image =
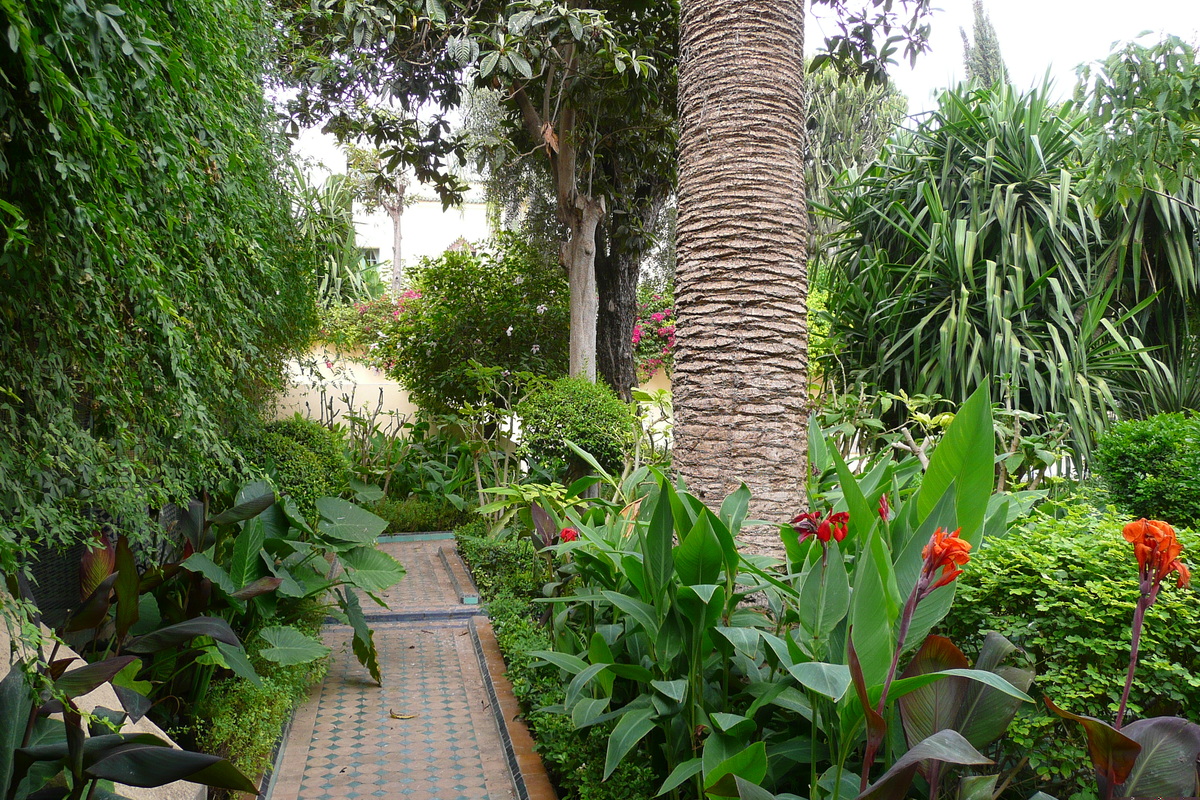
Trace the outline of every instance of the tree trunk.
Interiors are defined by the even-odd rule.
[[[569,231],[569,240],[562,245],[561,257],[568,274],[570,298],[570,339],[569,374],[573,377],[585,377],[594,382],[596,378],[597,360],[596,344],[597,338],[598,299],[595,266],[596,257],[596,229],[604,213],[604,198],[593,198],[576,194],[574,205],[566,215]]]
[[[597,371],[623,400],[631,401],[631,389],[638,384],[633,352],[632,333],[636,315],[637,289],[641,253],[621,251],[610,245],[604,226],[599,226],[595,267],[599,302],[599,312],[597,328]]]
[[[754,493],[750,516],[773,521],[789,520],[802,506],[806,458],[807,366],[806,339],[806,219],[803,162],[803,3],[799,0],[683,0],[680,78],[680,153],[677,286],[677,345],[674,376],[676,422],[675,463],[690,489],[713,508],[743,480]],[[752,550],[780,552],[778,538],[771,529],[751,532],[744,538]]]
[[[397,194],[394,207],[390,205],[387,208],[393,223],[393,251],[391,285],[391,294],[394,298],[400,296],[402,285],[401,238],[401,222],[404,210],[404,198],[406,186],[398,179],[396,183]]]

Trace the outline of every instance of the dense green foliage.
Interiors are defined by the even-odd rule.
[[[3,0],[7,39],[0,55],[0,286],[0,363],[0,567],[9,572],[31,529],[42,542],[62,541],[94,528],[100,514],[125,531],[149,525],[145,510],[212,483],[234,463],[226,430],[250,416],[256,401],[282,380],[282,360],[306,344],[314,319],[311,248],[297,232],[278,170],[286,148],[275,132],[263,90],[262,67],[270,35],[262,2],[249,0],[172,4],[135,0],[88,10],[72,0]]]
[[[252,436],[242,447],[244,455],[253,466],[269,475],[277,490],[293,498],[304,517],[312,520],[316,513],[316,501],[320,498],[337,494],[335,487],[335,477],[328,471],[328,463],[302,442],[283,433],[267,428]]]
[[[532,249],[508,235],[470,251],[449,251],[408,271],[412,289],[383,329],[384,336],[368,348],[371,361],[405,386],[413,400],[424,409],[441,413],[480,400],[475,379],[468,375],[470,360],[489,367],[554,376],[565,373],[567,361],[568,294],[566,281],[557,265],[544,263]]]
[[[507,667],[506,674],[526,714],[525,719],[536,741],[537,750],[565,800],[649,800],[657,791],[656,777],[645,763],[626,762],[609,778],[602,781],[606,747],[612,724],[600,725],[578,732],[568,717],[540,710],[564,702],[565,688],[557,672],[531,653],[552,647],[548,631],[535,620],[544,608],[529,601],[541,595],[541,586],[551,575],[529,539],[491,540],[486,538],[487,525],[474,522],[455,531],[459,550],[484,598]]]
[[[347,486],[349,465],[346,456],[342,439],[338,433],[317,422],[298,414],[290,418],[269,423],[266,427],[267,431],[280,434],[302,445],[316,457],[320,468],[334,489],[329,495],[340,495]]]
[[[320,682],[328,668],[328,657],[312,662],[284,665],[265,660],[258,654],[266,643],[261,639],[250,634],[246,639],[248,657],[261,679],[261,686],[238,676],[232,676],[215,684],[197,703],[193,736],[198,747],[204,752],[222,755],[248,775],[257,775],[266,769],[281,734],[296,708],[307,698],[309,689]],[[307,611],[294,626],[309,636],[318,636],[326,611],[322,604],[310,603]]]
[[[389,523],[385,533],[392,534],[397,533],[431,531],[445,531],[454,529],[467,515],[445,499],[420,497],[414,495],[401,500],[385,498],[378,501],[370,508],[372,512]]]
[[[966,32],[960,29],[964,45],[964,60],[968,80],[973,81],[982,86],[990,86],[1009,83],[1009,75],[1000,50],[998,38],[990,19],[984,10],[982,0],[974,0],[973,7],[974,18],[972,39],[968,39]]]
[[[1035,660],[1038,675],[1033,696],[1047,695],[1057,704],[1074,712],[1111,721],[1118,704],[1129,659],[1131,617],[1138,595],[1138,566],[1131,546],[1121,536],[1121,525],[1129,520],[1073,503],[1057,507],[1055,514],[1039,513],[1028,525],[1005,538],[992,541],[971,559],[959,581],[958,599],[941,628],[945,634],[971,651],[986,631],[995,630],[1026,650]],[[1193,589],[1177,589],[1169,579],[1148,615],[1142,637],[1138,671],[1129,703],[1134,719],[1168,714],[1200,719],[1200,648],[1195,639],[1200,613]],[[1082,739],[1042,706],[1025,708],[1012,725],[1000,751],[1010,767],[1028,754],[1031,772],[1023,775],[1052,796],[1065,797],[1090,786],[1093,779]],[[1180,531],[1185,556],[1200,547],[1200,537]]]
[[[998,381],[1002,405],[1040,415],[1055,412],[1067,414],[1076,455],[1087,456],[1092,431],[1102,430],[1117,404],[1110,377],[1142,366],[1119,330],[1123,320],[1110,317],[1106,296],[1095,291],[1096,263],[1106,241],[1074,178],[1084,117],[1070,105],[1050,104],[1044,89],[1020,94],[1008,86],[993,89],[963,88],[943,93],[938,109],[914,131],[899,134],[885,147],[878,164],[840,191],[831,213],[847,227],[834,263],[828,313],[837,346],[822,370],[847,392],[859,381],[893,393],[938,394],[959,402],[981,383]]]
[[[1194,527],[1200,524],[1200,417],[1174,413],[1118,423],[1098,442],[1096,470],[1104,480],[1117,504],[1133,516],[1164,520],[1172,524]]]
[[[567,444],[568,440],[590,454],[607,470],[619,473],[628,452],[632,447],[636,421],[632,408],[618,398],[607,385],[594,383],[583,378],[565,378],[537,383],[518,405],[517,412],[522,421],[521,448],[523,453],[554,473],[566,472],[578,478],[586,465]]]

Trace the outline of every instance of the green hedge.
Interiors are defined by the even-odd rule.
[[[302,445],[314,455],[334,490],[331,494],[339,494],[349,486],[349,463],[346,456],[343,440],[339,434],[315,421],[297,415],[291,418],[274,422],[267,425],[267,430],[284,436]]]
[[[1132,615],[1138,595],[1137,566],[1131,546],[1122,538],[1121,528],[1129,518],[1100,512],[1077,502],[1055,507],[1059,518],[1043,513],[1004,539],[992,540],[970,560],[958,582],[957,598],[942,631],[969,653],[977,648],[985,632],[994,629],[1028,651],[1036,662],[1038,677],[1031,694],[1038,699],[1044,694],[1066,710],[1110,720],[1115,716],[1128,664]],[[1179,589],[1169,580],[1146,619],[1136,680],[1129,700],[1131,718],[1176,714],[1196,721],[1200,717],[1200,607],[1193,589]],[[1075,725],[1066,725],[1041,705],[1024,710],[1013,723],[1002,746],[1006,763],[1013,764],[1028,754],[1030,771],[1025,774],[1037,787],[1024,787],[1024,798],[1037,788],[1062,799],[1087,790],[1094,784],[1084,744]],[[1200,554],[1200,536],[1180,530],[1186,561]]]
[[[388,522],[387,534],[428,531],[445,531],[452,530],[470,516],[468,512],[461,511],[447,501],[413,496],[403,500],[381,499],[372,506],[371,511]]]
[[[540,463],[552,472],[566,472],[572,479],[589,471],[585,464],[565,443],[569,440],[593,456],[607,471],[620,472],[627,454],[632,448],[636,420],[631,406],[620,400],[606,384],[593,382],[583,378],[565,378],[538,383],[518,406],[517,412],[522,421],[521,446],[522,454]]]
[[[507,668],[506,674],[521,705],[536,747],[563,800],[648,800],[654,796],[662,779],[648,765],[649,758],[626,758],[607,780],[602,780],[608,740],[613,724],[595,726],[578,732],[568,717],[538,711],[540,707],[564,703],[566,685],[556,668],[542,664],[530,652],[552,649],[551,639],[537,620],[544,607],[529,600],[542,595],[540,589],[550,573],[527,539],[492,540],[485,538],[487,524],[475,523],[456,530],[460,553],[470,569],[485,601]]]
[[[1107,485],[1115,502],[1134,516],[1164,520],[1174,525],[1196,526],[1200,521],[1200,417],[1171,413],[1116,424],[1098,443],[1095,468]]]
[[[276,432],[264,430],[250,442],[243,445],[244,456],[256,467],[268,473],[278,492],[292,497],[305,517],[311,520],[316,516],[316,500],[323,497],[335,495],[335,488],[321,459],[305,446],[295,440]]]

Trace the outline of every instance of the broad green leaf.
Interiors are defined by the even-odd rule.
[[[639,532],[642,546],[644,571],[650,596],[656,598],[664,593],[674,571],[672,547],[675,534],[676,521],[671,502],[674,491],[666,481],[660,483],[660,494],[647,529]]]
[[[706,514],[701,514],[695,524],[679,546],[674,548],[674,568],[679,577],[685,585],[706,584],[715,584],[719,577],[723,561],[722,549]]]
[[[705,775],[706,792],[711,795],[727,797],[738,797],[738,792],[734,777],[740,777],[751,783],[758,784],[765,778],[767,769],[766,744],[760,740],[723,761]]]
[[[366,483],[355,479],[350,479],[350,485],[351,489],[354,493],[356,501],[362,503],[373,503],[386,497],[383,489],[373,484]]]
[[[260,556],[267,535],[261,519],[255,518],[248,521],[234,539],[234,547],[229,576],[237,590],[245,588],[262,576],[264,571]]]
[[[378,654],[373,639],[373,632],[367,623],[357,596],[353,591],[345,587],[335,593],[339,600],[339,604],[353,630],[352,648],[361,665],[367,668],[371,676],[378,684],[382,685],[382,675],[378,660]]]
[[[748,736],[757,729],[757,724],[751,719],[743,715],[721,712],[713,712],[709,717],[714,729],[722,733],[733,736]]]
[[[830,448],[828,451],[837,472],[843,497],[850,517],[848,525],[849,535],[845,541],[850,541],[861,547],[865,545],[867,537],[878,521],[878,516],[870,507],[863,494],[855,477],[836,448]]]
[[[541,659],[562,669],[573,675],[583,671],[588,666],[586,662],[577,656],[565,653],[561,653],[556,651],[532,651],[527,654],[532,657]]]
[[[125,536],[118,536],[115,555],[115,566],[118,576],[114,586],[116,597],[116,605],[115,626],[118,640],[123,640],[139,619],[139,598],[140,578],[135,559]]]
[[[932,455],[918,497],[918,514],[922,519],[932,512],[943,492],[953,483],[957,486],[957,520],[962,529],[962,537],[977,548],[980,543],[985,515],[994,479],[995,434],[991,414],[991,404],[987,381],[983,383],[959,409]]]
[[[606,780],[625,757],[655,726],[652,720],[653,710],[648,708],[640,708],[625,712],[618,721],[609,737],[604,772],[602,780]]]
[[[751,493],[746,483],[741,483],[737,489],[725,498],[720,509],[719,517],[731,534],[735,536],[739,532],[746,517],[751,497]]]
[[[800,621],[814,638],[825,639],[846,616],[850,608],[850,589],[849,580],[839,544],[831,541],[826,552],[827,557],[813,565],[806,575],[802,586],[799,608]]]
[[[34,699],[24,680],[23,665],[14,662],[5,678],[0,683],[0,719],[11,721],[0,727],[0,787],[8,787],[12,779],[14,751],[21,745],[25,730],[25,721],[28,720]],[[20,723],[11,723],[17,719]]]
[[[101,685],[108,682],[124,669],[138,659],[130,655],[110,658],[66,671],[54,683],[54,691],[73,699],[88,694]]]
[[[259,482],[243,489],[239,495],[237,505],[209,519],[207,525],[226,525],[254,518],[275,502],[275,495],[264,482]],[[251,491],[258,493],[250,497]]]
[[[601,593],[608,601],[635,620],[646,632],[652,640],[657,638],[659,633],[659,627],[653,607],[634,598],[615,592],[606,590]]]
[[[787,670],[802,686],[837,701],[845,694],[851,683],[850,669],[846,665],[818,662],[807,662],[790,665]]]
[[[274,626],[261,630],[259,636],[271,646],[260,650],[260,656],[266,660],[286,666],[309,663],[324,657],[331,652],[331,648],[291,626]]]
[[[405,575],[404,567],[393,557],[372,547],[358,547],[337,556],[346,569],[346,581],[367,592],[383,592],[395,586]]]
[[[209,580],[218,588],[228,596],[232,596],[240,587],[236,586],[228,572],[218,565],[207,555],[203,553],[194,553],[183,562],[181,566],[185,569],[198,574]]]
[[[348,501],[338,498],[327,497],[316,500],[317,509],[323,521],[319,531],[324,535],[337,540],[365,544],[373,544],[379,535],[386,530],[388,523],[372,513]]]
[[[701,772],[703,768],[703,762],[701,758],[694,758],[678,764],[661,786],[655,797],[666,793],[679,786]]]
[[[236,675],[260,687],[263,685],[262,680],[248,658],[244,650],[240,647],[236,647],[223,642],[217,642],[216,647],[223,657],[230,670]]]
[[[861,561],[855,566],[855,584],[850,611],[851,636],[868,686],[882,683],[890,665],[894,649],[892,625],[896,615],[893,610],[894,604],[885,585],[891,577],[890,562],[885,566],[881,563],[886,560],[874,557],[875,543],[868,541]],[[879,539],[877,530],[871,534],[871,540]]]
[[[896,700],[911,692],[947,677],[963,677],[986,685],[1022,702],[1033,703],[1032,699],[996,673],[974,669],[965,669],[956,668],[898,679],[893,682],[889,691],[889,702]],[[877,703],[882,693],[882,685],[871,686],[870,695],[872,704]]]
[[[998,775],[984,775],[982,776],[965,776],[960,779],[958,800],[993,800]]]
[[[582,698],[571,707],[571,719],[577,729],[585,728],[595,723],[606,710],[612,698],[606,697],[601,698]]]
[[[686,679],[678,679],[669,681],[663,680],[655,680],[651,681],[651,686],[664,695],[679,703],[682,703],[686,695],[688,683]]]

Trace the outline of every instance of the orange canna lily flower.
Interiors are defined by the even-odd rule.
[[[1178,572],[1178,586],[1182,588],[1190,584],[1190,570],[1179,558],[1183,548],[1176,538],[1175,530],[1167,523],[1159,520],[1143,519],[1125,525],[1123,529],[1123,537],[1134,545],[1135,556],[1138,562],[1141,580],[1155,587],[1172,572]]]
[[[925,560],[924,574],[931,581],[941,569],[941,577],[930,585],[929,591],[951,583],[963,571],[959,568],[969,561],[970,543],[960,538],[961,528],[949,533],[939,527],[935,531],[929,542],[922,550],[922,556]]]

